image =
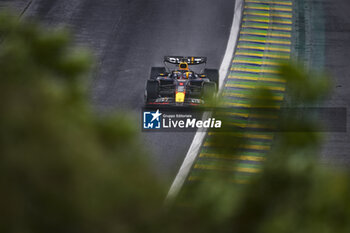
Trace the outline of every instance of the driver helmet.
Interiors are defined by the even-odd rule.
[[[187,62],[180,62],[179,65],[179,70],[186,71],[190,70],[189,69],[188,64]]]

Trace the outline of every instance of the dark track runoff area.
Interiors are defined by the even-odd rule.
[[[162,65],[163,55],[208,56],[208,68],[219,68],[224,55],[232,23],[235,4],[235,0],[92,0],[33,0],[29,5],[27,0],[0,0],[0,6],[9,5],[21,12],[27,7],[22,17],[33,17],[48,26],[66,25],[72,30],[78,44],[90,47],[96,55],[98,65],[91,86],[93,104],[99,112],[108,112],[120,110],[132,111],[136,117],[140,118],[140,112],[143,102],[145,82],[148,77],[151,66],[157,66]],[[142,136],[153,158],[156,168],[164,178],[170,182],[176,174],[184,158],[193,139],[194,133],[143,133]]]
[[[327,143],[325,145],[323,151],[323,158],[326,163],[329,163],[342,166],[350,167],[350,126],[349,122],[350,116],[350,39],[350,19],[349,15],[350,9],[350,1],[346,0],[317,0],[324,3],[325,23],[325,43],[325,68],[332,76],[334,80],[333,91],[332,97],[327,101],[326,106],[331,107],[347,107],[347,133],[330,133],[326,134]]]

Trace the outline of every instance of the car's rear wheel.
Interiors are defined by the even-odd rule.
[[[208,79],[212,82],[216,83],[217,88],[219,85],[219,71],[216,69],[206,69],[205,68],[204,73]]]
[[[208,101],[214,100],[216,92],[217,92],[217,87],[216,83],[212,82],[205,82],[203,83],[202,96],[205,101],[206,101],[210,100]]]
[[[159,95],[159,85],[158,81],[154,80],[148,80],[147,82],[146,91],[145,95],[147,103],[148,102],[157,99]]]
[[[150,74],[150,78],[151,80],[155,80],[160,74],[164,74],[166,73],[166,69],[163,67],[152,67],[151,70]]]

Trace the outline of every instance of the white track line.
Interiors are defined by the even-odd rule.
[[[165,201],[166,203],[176,198],[184,183],[201,148],[203,142],[207,132],[202,130],[196,133],[193,140],[188,152],[178,173],[174,180],[168,193]],[[231,65],[232,60],[238,39],[243,10],[244,0],[236,0],[235,7],[234,16],[229,38],[226,49],[224,58],[220,67],[219,74],[219,92],[221,92],[223,88],[224,82],[226,78]],[[203,120],[209,117],[210,113],[206,112],[203,116]]]

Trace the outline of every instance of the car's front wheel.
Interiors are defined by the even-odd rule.
[[[162,74],[164,75],[166,73],[166,69],[163,67],[152,67],[151,70],[150,75],[150,79],[152,80],[156,80],[159,75]]]
[[[157,99],[159,95],[159,85],[158,81],[154,80],[148,80],[147,82],[146,91],[145,95],[147,103],[148,102]]]
[[[217,91],[217,87],[216,83],[212,82],[205,82],[204,84],[203,82],[202,96],[204,100],[205,101],[209,101],[214,100]]]
[[[217,88],[219,85],[219,71],[216,69],[206,69],[205,68],[204,73],[208,79],[212,82],[216,83]]]

